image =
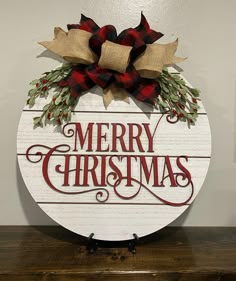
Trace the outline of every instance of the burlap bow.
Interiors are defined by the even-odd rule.
[[[178,40],[168,44],[152,44],[157,40],[164,35],[163,34],[150,29],[149,25],[144,16],[142,14],[140,24],[135,28],[130,28],[125,30],[118,35],[114,26],[108,25],[101,28],[91,19],[82,15],[81,20],[79,25],[68,25],[69,32],[66,32],[57,26],[54,30],[55,37],[53,41],[45,41],[39,43],[52,52],[75,64],[71,73],[66,80],[59,82],[63,86],[68,85],[71,89],[71,93],[76,96],[82,92],[89,89],[95,85],[101,86],[104,90],[104,102],[105,106],[109,105],[113,98],[121,99],[128,102],[128,93],[143,101],[148,102],[153,104],[153,99],[160,94],[160,87],[156,79],[162,71],[163,66],[183,61],[184,59],[175,56]]]

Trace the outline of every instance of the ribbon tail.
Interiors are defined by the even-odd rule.
[[[113,96],[111,90],[107,90],[109,89],[107,88],[103,90],[103,102],[106,109],[107,109],[111,102],[112,102],[113,98]]]
[[[105,89],[104,88],[103,95],[103,100],[105,108],[107,108],[109,106],[113,99],[116,100],[120,100],[125,102],[129,104],[130,103],[128,93],[125,89],[116,87],[117,86],[112,85]]]
[[[134,63],[134,65],[136,69],[139,73],[141,77],[150,79],[154,79],[158,78],[161,73],[164,66],[174,64],[182,61],[186,59],[186,58],[175,57],[175,53],[178,45],[178,38],[177,40],[171,43],[165,44],[148,44],[146,49],[144,53],[139,57],[137,59]]]
[[[54,39],[51,41],[46,41],[38,42],[38,43],[47,49],[51,52],[62,57],[63,57],[64,47],[64,41],[67,36],[67,34],[63,29],[59,27],[55,27],[54,30]]]
[[[63,58],[65,57],[63,57],[63,53],[61,49],[62,48],[57,47],[55,44],[54,45],[52,41],[41,41],[43,42],[38,42],[38,44],[42,46],[52,53],[57,55]]]
[[[97,61],[97,57],[95,53],[89,48],[89,40],[92,34],[86,31],[78,29],[71,29],[68,33],[59,27],[54,27],[54,39],[51,41],[43,41],[38,43],[53,53],[58,55],[67,61],[74,63],[91,64]]]

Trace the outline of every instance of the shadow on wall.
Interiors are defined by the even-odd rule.
[[[179,227],[183,226],[185,221],[188,217],[190,212],[191,212],[192,205],[191,205],[183,212],[185,213],[183,213],[172,222],[167,226],[170,226],[172,227],[181,226]],[[192,204],[194,204],[193,202]]]
[[[19,167],[18,161],[16,159],[16,167],[17,181],[17,185],[19,196],[24,214],[27,221],[29,225],[57,225],[52,219],[47,216],[35,202],[24,183]]]
[[[62,64],[64,61],[65,60],[61,57],[47,50],[44,50],[42,53],[37,56],[37,58],[48,58],[52,59],[56,61],[58,61],[59,64]]]
[[[233,124],[234,128],[234,158],[233,160],[235,164],[236,162],[236,78],[235,81],[235,93],[234,98],[235,96],[234,107],[234,120]]]

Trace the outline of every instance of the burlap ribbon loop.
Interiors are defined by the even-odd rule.
[[[101,54],[98,64],[98,66],[104,69],[108,69],[117,71],[121,73],[125,73],[129,63],[130,59],[130,53],[132,49],[132,47],[118,44],[106,40],[102,45]]]
[[[89,46],[89,40],[93,33],[78,29],[71,29],[68,33],[57,26],[54,30],[55,37],[53,41],[38,42],[52,52],[62,57],[66,60],[73,63],[91,64],[97,62],[100,68],[114,70],[121,73],[125,73],[130,60],[130,53],[133,47],[129,46],[126,46],[111,42],[107,40],[102,45],[102,51],[99,59]],[[134,66],[142,78],[156,79],[162,71],[163,66],[183,61],[187,58],[180,58],[175,56],[178,44],[178,38],[176,41],[166,44],[148,44],[146,49],[134,62]]]
[[[165,44],[157,44],[159,43],[151,44],[147,44],[147,47],[144,53],[141,54],[134,63],[135,68],[139,72],[140,76],[144,78],[155,79],[161,74],[163,67],[163,66],[173,64],[177,62],[181,62],[187,58],[180,58],[175,56],[175,53],[177,49],[178,43],[178,38],[177,40],[171,43]]]
[[[39,44],[43,46],[52,52],[60,56],[67,61],[74,63],[91,64],[97,61],[98,59],[95,53],[90,49],[89,44],[89,40],[92,35],[92,33],[83,30],[77,29],[71,29],[68,33],[59,27],[55,27],[54,32],[54,41],[47,41],[39,42]]]

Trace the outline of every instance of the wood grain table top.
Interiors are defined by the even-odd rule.
[[[89,254],[86,248],[87,240],[58,226],[0,226],[0,280],[8,281],[12,280],[29,281],[42,281],[87,280],[130,280],[187,281],[201,280],[236,281],[236,228],[196,227],[168,227],[139,241],[136,255],[127,250],[127,243],[105,243],[93,254]]]

